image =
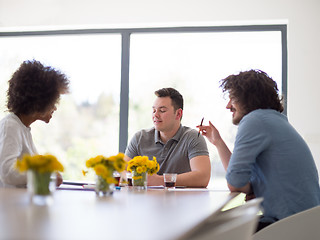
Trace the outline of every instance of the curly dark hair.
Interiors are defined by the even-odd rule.
[[[61,94],[67,93],[69,89],[69,81],[65,75],[59,71],[49,66],[45,66],[38,61],[34,60],[30,61],[29,60],[23,62],[13,75],[9,81],[9,87],[7,93],[7,107],[9,111],[18,114],[30,114],[38,112],[44,112],[57,103]]]
[[[245,112],[248,113],[254,110],[259,109],[273,109],[280,112],[284,110],[282,102],[283,98],[279,96],[278,92],[278,88],[276,82],[264,72],[260,70],[250,70],[248,71],[241,72],[237,75],[231,75],[226,78],[221,80],[220,83],[224,93],[227,92],[235,98],[235,100],[241,104]]]
[[[183,98],[182,96],[176,89],[172,88],[163,88],[156,91],[155,90],[155,95],[158,97],[170,97],[172,101],[172,105],[173,105],[175,111],[180,108],[183,110]]]

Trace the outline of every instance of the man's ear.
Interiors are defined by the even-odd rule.
[[[177,120],[182,118],[183,112],[184,111],[180,108],[176,110],[176,118]]]

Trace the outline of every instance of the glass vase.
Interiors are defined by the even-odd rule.
[[[27,184],[28,190],[31,196],[31,200],[33,204],[40,205],[46,205],[51,204],[53,200],[52,195],[52,194],[56,187],[56,179],[51,177],[52,173],[53,172],[40,172],[33,170],[29,170],[27,173]]]
[[[138,173],[137,171],[132,171],[132,184],[134,188],[139,189],[147,189],[147,172]]]
[[[106,196],[111,196],[113,194],[114,190],[115,184],[111,184],[107,183],[107,181],[102,177],[98,175],[96,175],[96,178],[95,191],[97,195],[97,196],[101,197]]]

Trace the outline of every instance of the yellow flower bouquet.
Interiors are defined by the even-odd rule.
[[[86,167],[89,168],[93,168],[95,172],[97,177],[96,180],[96,192],[99,196],[100,192],[104,195],[108,195],[108,194],[113,192],[112,188],[113,184],[117,184],[119,182],[113,177],[113,173],[116,171],[120,173],[121,172],[125,170],[126,162],[124,159],[124,154],[122,153],[116,154],[118,155],[108,157],[108,158],[102,155],[99,155],[86,161]]]
[[[63,172],[65,170],[64,169],[63,165],[59,162],[55,156],[49,154],[45,155],[36,155],[32,156],[27,154],[22,157],[22,159],[18,159],[16,162],[16,167],[20,172],[24,172],[28,170],[36,171],[37,172],[42,173],[49,172],[51,173],[57,171]]]
[[[153,174],[158,172],[159,170],[159,165],[156,160],[156,156],[155,158],[154,156],[152,160],[149,160],[148,156],[137,156],[128,162],[127,171],[131,172],[132,174],[132,180],[133,186],[137,186],[145,189],[147,185],[147,174],[153,175]]]
[[[21,159],[17,159],[15,166],[19,171],[19,172],[23,172],[28,171],[27,178],[28,188],[32,195],[39,195],[43,196],[50,195],[51,193],[50,185],[51,181],[51,174],[58,171],[63,172],[65,167],[59,162],[55,156],[49,154],[43,155],[33,155],[33,156],[26,154]],[[55,183],[51,184],[52,188],[55,188]]]

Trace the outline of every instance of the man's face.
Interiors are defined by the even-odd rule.
[[[155,129],[161,132],[171,131],[176,125],[176,124],[180,124],[180,118],[178,112],[180,111],[174,111],[174,107],[172,105],[172,101],[170,97],[157,97],[152,107],[153,111],[152,115],[153,123],[155,127]]]
[[[232,116],[232,120],[233,124],[238,125],[242,118],[244,117],[245,113],[242,108],[238,101],[237,100],[234,96],[230,94],[229,97],[230,100],[229,101],[226,107],[228,109],[233,113]]]

